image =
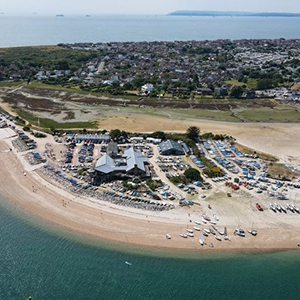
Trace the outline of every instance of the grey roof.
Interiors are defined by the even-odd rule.
[[[168,140],[161,142],[159,145],[161,152],[164,152],[174,150],[178,152],[184,153],[183,149],[181,145],[172,140]]]
[[[110,140],[110,135],[108,134],[77,134],[76,137],[77,139],[86,140],[108,140],[106,141]]]
[[[115,160],[108,155],[109,154],[105,154],[100,158],[98,159],[95,165],[95,170],[103,173],[108,174],[114,171],[122,171],[126,170],[127,165],[121,166],[123,165],[117,165]]]
[[[148,162],[148,161],[147,157],[143,156],[141,152],[136,150],[135,151],[133,147],[130,148],[124,151],[124,155],[126,156],[127,160],[127,167],[126,171],[128,171],[134,168],[135,164],[141,170],[145,171],[145,166],[144,164]]]
[[[115,171],[125,171],[127,172],[133,169],[136,165],[140,170],[145,171],[145,166],[144,164],[148,162],[148,161],[147,157],[143,156],[141,152],[136,150],[132,147],[124,151],[124,156],[115,159],[111,158],[108,154],[105,154],[100,158],[97,161],[94,168],[95,170],[103,173],[108,174]]]

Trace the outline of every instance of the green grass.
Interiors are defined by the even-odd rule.
[[[37,81],[33,81],[28,85],[25,87],[28,89],[37,89],[54,91],[58,91],[63,92],[83,94],[86,95],[91,93],[89,92],[83,91],[78,87],[71,88],[69,87],[65,87],[61,85],[54,85],[47,84]]]
[[[40,123],[40,127],[43,128],[48,129],[52,128],[59,129],[96,129],[97,127],[97,122],[71,122],[59,123],[51,119],[43,118],[39,119]],[[38,126],[38,119],[30,113],[18,110],[17,112],[19,116],[27,121],[31,124],[35,126]]]
[[[251,109],[247,109],[237,112],[236,111],[236,115],[244,120],[244,121],[249,122],[259,122],[282,123],[296,123],[300,122],[300,113],[292,107],[280,106],[278,106],[273,109],[265,107],[261,108]]]
[[[231,84],[237,86],[241,86],[245,85],[248,91],[249,90],[255,90],[257,87],[257,80],[250,78],[249,78],[247,82],[248,83],[240,82],[237,80],[228,80],[224,82],[227,84]]]
[[[19,82],[11,81],[0,81],[0,87],[16,87],[21,85],[21,83],[22,85],[24,81],[17,81]]]
[[[114,116],[132,114],[144,114],[164,117],[172,119],[195,120],[203,119],[208,120],[231,122],[239,122],[243,121],[248,122],[287,123],[296,123],[300,122],[300,113],[291,107],[284,107],[278,106],[273,109],[267,107],[257,108],[248,108],[241,106],[235,112],[236,117],[232,115],[230,111],[211,110],[199,109],[179,109],[157,108],[150,107],[140,108],[133,106],[129,106],[125,107],[121,106],[111,106],[109,107],[102,107],[103,116]]]
[[[104,97],[115,99],[116,98],[127,99],[131,99],[135,100],[141,98],[141,96],[133,95],[112,95],[108,93],[104,93],[96,92],[91,89],[91,91],[85,91],[80,89],[79,85],[73,84],[71,84],[71,83],[66,86],[64,86],[56,84],[46,84],[39,81],[32,81],[28,86],[27,84],[26,88],[31,89],[35,89],[53,91],[66,92],[71,94],[78,93],[76,94],[86,95],[90,95]],[[154,98],[154,100],[156,99],[158,98]]]

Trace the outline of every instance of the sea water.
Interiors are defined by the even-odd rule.
[[[218,253],[213,249],[207,253],[192,254],[188,252],[174,253],[165,253],[158,251],[152,253],[143,249],[138,250],[125,246],[117,247],[101,241],[91,241],[42,221],[26,213],[0,196],[0,299],[26,299],[31,295],[33,300],[44,299],[50,300],[55,299],[73,300],[86,299],[173,299],[273,299],[299,299],[300,287],[300,251],[295,251],[272,253],[239,254],[235,253]],[[131,262],[131,266],[126,265],[125,261]]]
[[[159,41],[190,40],[236,39],[263,39],[286,38],[300,38],[300,18],[262,17],[199,17],[151,15],[149,16],[93,16],[89,18],[82,16],[49,17],[36,15],[28,16],[16,16],[0,15],[0,47],[44,45],[54,45],[60,43],[91,42],[130,41]]]

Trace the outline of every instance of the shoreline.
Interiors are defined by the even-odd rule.
[[[199,214],[199,208],[177,208],[173,211],[159,212],[145,211],[127,207],[114,205],[103,201],[91,202],[89,198],[76,195],[67,191],[60,186],[41,176],[24,160],[21,153],[17,153],[15,149],[9,152],[3,153],[10,146],[10,140],[0,141],[0,148],[1,154],[0,165],[2,172],[0,176],[0,192],[7,200],[11,201],[30,214],[41,220],[46,220],[50,226],[54,224],[77,234],[123,247],[153,250],[157,252],[180,252],[187,251],[193,253],[222,252],[226,253],[235,252],[273,252],[295,250],[298,242],[294,236],[300,235],[300,231],[294,223],[287,224],[287,228],[280,228],[279,223],[274,228],[268,224],[256,228],[259,233],[257,237],[248,236],[244,238],[233,237],[232,233],[236,227],[236,221],[224,216],[224,223],[228,228],[229,233],[232,238],[230,242],[225,241],[219,242],[214,239],[215,249],[201,248],[198,241],[198,237],[186,239],[182,239],[178,233],[184,232],[190,219],[189,213],[196,219]],[[166,239],[166,233],[170,233],[172,237],[171,241]],[[36,192],[31,189],[34,185]],[[25,169],[26,176],[22,175]]]
[[[85,234],[81,232],[40,217],[25,209],[15,202],[5,198],[5,197],[0,194],[0,200],[4,199],[6,209],[13,214],[12,209],[17,209],[23,220],[33,226],[55,236],[59,235],[68,240],[78,243],[100,248],[104,250],[113,251],[144,256],[163,257],[185,259],[207,259],[205,258],[216,259],[230,257],[231,255],[240,254],[246,255],[273,254],[291,252],[295,253],[300,250],[297,248],[270,248],[258,249],[260,248],[231,249],[227,248],[223,249],[200,249],[190,249],[166,247],[162,248],[154,247],[150,247],[140,244],[135,245],[131,244],[114,241],[107,239]],[[34,215],[34,219],[30,218]]]

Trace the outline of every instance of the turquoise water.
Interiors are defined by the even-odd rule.
[[[55,228],[51,231],[44,230],[48,225],[25,214],[2,198],[0,204],[0,299],[26,299],[31,294],[34,300],[43,299],[73,299],[173,299],[299,299],[300,287],[300,252],[289,252],[261,254],[220,254],[212,253],[189,256],[189,254],[176,254],[177,257],[171,257],[143,254],[136,254],[136,250],[117,251],[116,247],[104,245],[99,242],[93,245],[83,244],[81,238]],[[130,261],[133,265],[129,268],[124,261]]]
[[[91,18],[66,16],[62,18],[35,16],[20,17],[4,15],[0,15],[0,47],[24,46],[39,45],[51,45],[61,43],[88,42],[129,41],[186,40],[240,39],[285,38],[300,38],[300,18],[285,18],[239,17],[232,18],[228,17],[189,17],[155,16],[92,16]]]

